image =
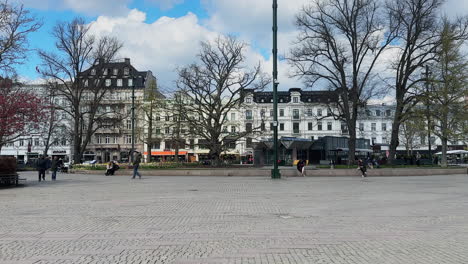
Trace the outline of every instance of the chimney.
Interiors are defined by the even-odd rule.
[[[130,64],[130,58],[125,58],[124,61],[125,59],[125,64]]]

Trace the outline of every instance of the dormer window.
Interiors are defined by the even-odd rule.
[[[246,97],[246,103],[248,104],[252,103],[252,98],[248,97],[247,99]]]
[[[88,87],[89,83],[88,84],[88,79],[85,79],[84,82],[84,87]]]
[[[93,68],[91,71],[91,75],[96,75],[96,70]]]
[[[117,79],[117,86],[120,87],[124,84],[123,83],[122,79]]]
[[[103,75],[108,75],[108,70],[109,69],[105,68],[103,70]]]
[[[299,99],[298,97],[293,97],[293,103],[298,103]]]
[[[119,69],[115,68],[113,70],[113,75],[118,75],[118,70]]]
[[[106,87],[112,86],[111,85],[111,79],[106,79],[105,82]]]
[[[133,86],[133,79],[128,79],[128,86]]]
[[[130,68],[126,67],[124,69],[124,75],[129,75],[129,69]]]

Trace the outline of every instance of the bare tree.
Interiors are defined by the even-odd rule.
[[[212,42],[202,42],[200,52],[198,56],[201,62],[192,64],[179,70],[179,78],[177,82],[178,91],[185,106],[180,115],[185,119],[190,130],[191,135],[202,140],[204,145],[210,149],[209,155],[215,164],[219,164],[220,154],[230,145],[225,142],[239,139],[245,136],[248,132],[240,132],[228,134],[222,130],[227,121],[226,115],[238,107],[243,100],[244,90],[248,88],[255,90],[262,89],[269,83],[269,79],[262,74],[259,65],[250,70],[244,66],[246,44],[231,36],[225,37],[220,36]]]
[[[380,9],[378,0],[314,0],[312,4],[304,6],[296,18],[296,25],[300,32],[288,60],[294,69],[293,76],[302,78],[307,85],[312,87],[317,84],[326,85],[338,94],[338,100],[333,107],[339,110],[333,114],[345,122],[349,130],[349,151],[348,160],[349,164],[354,163],[356,144],[356,121],[358,117],[359,109],[364,107],[368,99],[375,96],[378,89],[373,80],[378,77],[373,72],[376,63],[389,44],[395,39],[399,24],[393,21],[389,23],[385,20],[387,14]]]
[[[468,136],[462,129],[467,126],[468,120],[468,109],[464,100],[468,95],[468,62],[465,55],[461,53],[461,48],[466,40],[456,37],[462,35],[458,30],[467,30],[468,19],[451,22],[445,17],[440,34],[440,46],[436,53],[436,61],[432,68],[434,76],[433,90],[427,95],[432,103],[431,112],[434,128],[434,133],[441,139],[442,147],[442,153],[441,166],[447,167],[447,159],[448,141],[466,141]]]
[[[15,5],[10,3],[6,0],[0,2],[0,70],[6,74],[16,72],[12,66],[23,63],[27,56],[28,35],[33,32],[37,31],[41,27],[42,23],[32,16],[28,10],[24,9],[23,5]]]
[[[52,34],[56,41],[55,45],[58,52],[52,52],[40,51],[39,54],[42,60],[41,69],[38,69],[44,78],[57,83],[55,94],[64,98],[67,102],[67,106],[60,108],[71,116],[73,124],[73,153],[75,162],[80,162],[87,145],[90,141],[93,134],[109,117],[107,112],[101,110],[101,102],[108,91],[108,87],[104,84],[104,78],[102,78],[106,64],[112,60],[123,45],[117,39],[108,37],[97,38],[90,33],[90,25],[85,24],[85,21],[81,18],[76,18],[71,21],[65,23],[59,22],[54,28]],[[93,70],[92,79],[88,80],[84,80],[80,79],[80,75],[84,70],[93,65]]]
[[[410,118],[408,118],[405,122],[401,124],[400,129],[400,136],[399,140],[402,142],[405,147],[406,151],[409,156],[413,155],[413,150],[421,146],[420,136],[426,134],[426,125],[424,121],[424,114],[420,111],[414,111]]]
[[[441,46],[439,35],[440,18],[438,16],[438,12],[444,0],[392,0],[387,3],[386,8],[392,19],[400,24],[398,39],[399,45],[395,46],[399,51],[392,66],[395,71],[395,77],[394,84],[396,100],[396,108],[392,128],[389,160],[390,164],[394,159],[399,142],[399,137],[400,125],[406,121],[411,115],[412,110],[424,95],[417,88],[421,83],[429,80],[420,73],[425,65],[434,61],[437,49]],[[459,30],[453,38],[466,38],[466,30]]]

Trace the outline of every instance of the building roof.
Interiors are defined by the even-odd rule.
[[[305,91],[299,88],[291,88],[287,91],[278,91],[277,96],[278,94],[278,103],[290,103],[292,100],[292,93],[300,93],[300,101],[306,103],[326,103],[333,102],[338,100],[338,96],[336,92],[332,91]],[[252,89],[248,89],[244,90],[244,94],[253,94],[253,101],[256,103],[273,103],[273,92],[270,91],[266,92],[257,92]]]

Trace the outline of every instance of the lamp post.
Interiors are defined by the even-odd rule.
[[[273,104],[274,120],[273,124],[274,132],[273,140],[274,156],[274,166],[271,172],[271,179],[278,179],[282,177],[278,168],[278,124],[277,105],[278,101],[277,94],[277,88],[279,83],[277,77],[278,79],[277,62],[277,28],[278,30],[277,23],[277,11],[278,7],[277,0],[273,0],[273,6],[272,4],[273,12],[273,28],[272,26],[273,34],[273,51],[272,49],[273,55]]]
[[[132,122],[131,126],[132,130],[132,137],[131,157],[131,162],[135,161],[134,160],[135,141],[135,80],[133,80],[132,83]]]
[[[429,78],[432,73],[431,71],[430,73],[429,67],[427,64],[425,67],[425,76],[426,82],[425,80],[426,96],[426,111],[428,131],[428,142],[429,158],[432,165],[433,159],[432,160],[431,132],[432,127],[431,123],[430,104],[429,95],[430,97],[430,87]]]

